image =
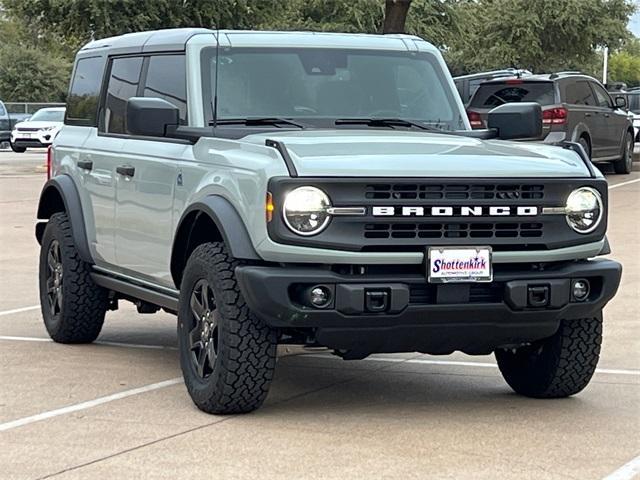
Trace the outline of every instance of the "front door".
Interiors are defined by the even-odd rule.
[[[173,287],[170,271],[170,258],[173,239],[173,203],[175,190],[181,181],[176,160],[182,158],[188,145],[148,140],[127,139],[118,169],[116,193],[116,255],[119,267],[145,277],[150,281]]]

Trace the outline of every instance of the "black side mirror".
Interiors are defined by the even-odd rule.
[[[126,103],[126,123],[125,128],[128,133],[132,135],[149,136],[162,137],[166,135],[168,127],[176,127],[179,123],[179,109],[168,101],[158,98],[132,97]]]
[[[542,108],[538,103],[530,102],[525,102],[521,103],[506,103],[491,110],[488,115],[488,128],[497,130],[498,134],[498,138],[506,140],[511,139],[535,138],[541,136],[542,132]]]
[[[617,96],[614,100],[615,106],[616,108],[620,108],[623,109],[627,107],[627,102],[625,97],[621,96]]]

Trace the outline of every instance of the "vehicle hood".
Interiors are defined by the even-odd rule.
[[[28,128],[36,128],[40,129],[50,127],[55,127],[60,128],[63,126],[63,122],[36,121],[26,121],[20,122],[15,124],[15,128],[21,127]]]
[[[575,152],[557,147],[531,142],[486,141],[454,135],[425,132],[354,130],[307,130],[263,133],[246,136],[243,141],[264,145],[267,139],[283,142],[300,176],[341,177],[348,176],[399,177],[589,177],[590,173],[583,161]]]

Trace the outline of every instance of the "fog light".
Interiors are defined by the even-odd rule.
[[[588,297],[590,290],[590,286],[588,280],[576,280],[573,284],[573,295],[575,300],[580,301],[584,301]]]
[[[323,308],[329,305],[331,301],[331,293],[330,289],[324,286],[314,286],[309,291],[309,300],[312,306],[319,308]]]

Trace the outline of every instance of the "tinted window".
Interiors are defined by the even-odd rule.
[[[324,120],[379,117],[412,119],[413,121],[429,123],[445,129],[457,129],[463,126],[463,121],[445,75],[436,58],[429,53],[420,53],[312,48],[254,49],[237,48],[220,53],[218,61],[218,119],[232,119],[252,117],[280,117],[305,119],[308,124]],[[216,64],[215,48],[203,52],[202,68],[204,96],[204,107],[210,123]]]
[[[603,107],[611,107],[611,102],[609,96],[606,92],[599,84],[591,83],[592,86],[595,93],[598,106]]]
[[[628,104],[629,110],[637,114],[640,114],[640,93],[636,94],[629,94],[627,98],[628,98]]]
[[[587,81],[579,81],[568,83],[565,88],[566,96],[566,103],[577,105],[583,105],[594,106],[596,103],[589,85]]]
[[[143,94],[146,97],[155,97],[164,99],[173,104],[180,109],[180,124],[187,124],[187,109],[186,78],[185,59],[184,55],[164,55],[150,57],[148,71],[146,78]]]
[[[60,110],[40,109],[32,116],[31,115],[30,121],[56,122],[63,122],[64,118],[64,110]]]
[[[76,66],[67,102],[67,112],[65,123],[73,125],[95,126],[96,114],[103,73],[103,69],[104,61],[102,57],[91,57],[78,60]]]
[[[514,81],[513,83],[509,82],[502,83],[490,83],[481,85],[476,92],[471,102],[471,107],[488,108],[492,108],[507,103],[532,102],[536,102],[542,105],[550,105],[554,103],[554,94],[553,83],[549,82],[522,82]]]
[[[125,128],[125,113],[126,101],[130,98],[136,96],[139,84],[142,61],[141,57],[114,58],[111,67],[110,74],[105,103],[105,113],[104,130],[109,133],[126,133]]]

